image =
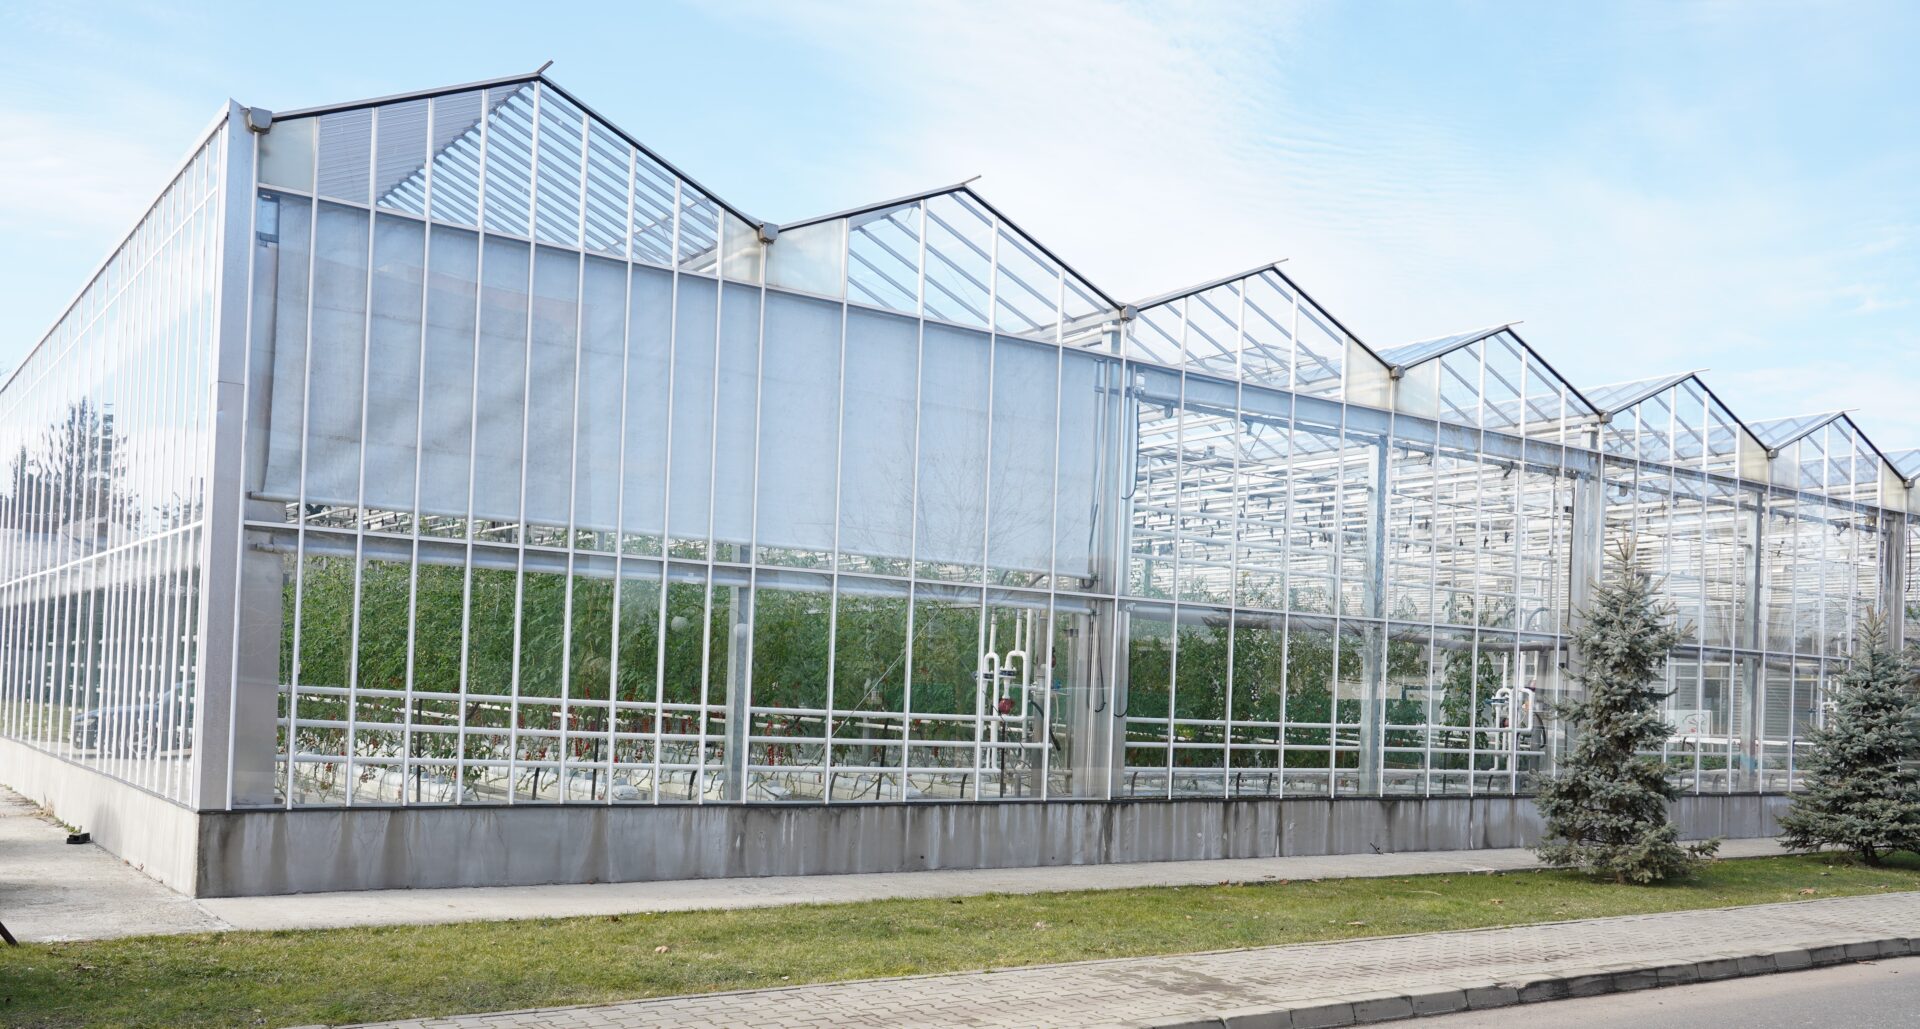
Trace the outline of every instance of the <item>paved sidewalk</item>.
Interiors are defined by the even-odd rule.
[[[0,921],[21,941],[53,941],[216,930],[226,927],[217,917],[96,845],[67,845],[65,829],[42,816],[38,807],[9,790],[0,787]]]
[[[372,891],[202,900],[203,909],[236,929],[286,929],[513,919],[761,907],[898,898],[932,898],[1000,893],[1031,893],[1243,882],[1403,876],[1537,868],[1540,864],[1529,849],[1502,849],[1041,867],[692,880],[658,882]],[[1785,853],[1773,839],[1724,841],[1720,854],[1729,858],[1772,856]]]
[[[603,1006],[487,1014],[382,1024],[413,1029],[652,1029],[656,1027],[828,1027],[965,1026],[977,1027],[1272,1026],[1305,1029],[1713,979],[1909,953],[1908,937],[1920,936],[1920,892],[1528,926],[1169,957],[1155,957],[662,999]]]

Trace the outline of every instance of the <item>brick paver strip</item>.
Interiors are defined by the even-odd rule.
[[[1303,1029],[1768,972],[1910,952],[1907,939],[1920,936],[1920,893],[1893,894],[1189,955],[1137,958],[656,999],[611,1005],[496,1013],[381,1024],[396,1029],[505,1029],[539,1025],[564,1029],[652,1029],[656,1027],[891,1027],[921,1025],[996,1027],[1216,1026]]]

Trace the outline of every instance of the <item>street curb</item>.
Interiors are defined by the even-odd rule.
[[[1722,980],[1920,954],[1920,938],[1885,938],[1760,953],[1725,952],[1695,962],[1655,965],[1618,964],[1534,979],[1467,983],[1410,994],[1380,993],[1326,998],[1291,1007],[1253,1007],[1223,1010],[1213,1015],[1137,1023],[1140,1029],[1333,1029],[1444,1014]]]

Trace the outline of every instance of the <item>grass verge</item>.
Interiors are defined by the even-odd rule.
[[[1809,856],[1715,862],[1691,881],[1650,887],[1602,885],[1563,871],[1257,883],[979,897],[426,926],[165,936],[0,948],[0,1024],[15,1026],[273,1026],[355,1022],[1114,957],[1193,952],[1920,889],[1920,861],[1875,869]]]

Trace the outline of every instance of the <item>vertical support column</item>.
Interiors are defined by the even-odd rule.
[[[1605,458],[1599,458],[1589,474],[1575,474],[1572,478],[1572,538],[1570,542],[1570,569],[1569,610],[1570,622],[1576,623],[1584,616],[1594,592],[1605,574],[1605,521],[1606,499]]]
[[[1735,646],[1758,651],[1768,650],[1769,642],[1766,638],[1766,612],[1770,594],[1766,574],[1767,498],[1764,492],[1754,493],[1751,514],[1744,503],[1746,490],[1743,484],[1735,494],[1736,509],[1749,541],[1741,560],[1746,562],[1745,611],[1736,632]],[[1747,697],[1748,725],[1741,745],[1743,754],[1750,755],[1754,762],[1751,781],[1754,788],[1765,790],[1767,786],[1765,741],[1767,720],[1769,716],[1767,691],[1768,663],[1765,657],[1736,657],[1734,663],[1746,680],[1740,685],[1749,690]],[[1793,715],[1790,692],[1784,702],[1788,708],[1780,715],[1787,727],[1787,736],[1791,747]]]
[[[748,689],[751,617],[742,610],[743,604],[752,603],[752,590],[729,585],[726,651],[727,674],[725,766],[726,772],[724,799],[735,803],[745,801],[750,725]]]
[[[1764,703],[1765,670],[1763,661],[1756,657],[1735,655],[1729,672],[1733,679],[1729,688],[1743,692],[1742,709],[1746,712],[1734,761],[1731,788],[1734,792],[1758,791],[1765,788],[1764,728],[1767,715]]]
[[[233,744],[241,727],[235,723],[235,645],[244,467],[242,436],[244,423],[255,147],[244,108],[229,100],[218,203],[221,213],[217,259],[216,320],[209,388],[212,419],[209,450],[204,454],[203,528],[197,558],[201,573],[194,714],[195,780],[189,801],[196,810],[226,809],[233,802]]]
[[[1122,594],[1128,571],[1133,493],[1139,427],[1138,404],[1130,368],[1121,356],[1108,365],[1100,416],[1111,444],[1104,457],[1105,474],[1094,538],[1098,541],[1093,558],[1097,592],[1114,599]],[[1094,620],[1096,653],[1090,655],[1091,667],[1106,671],[1089,684],[1099,693],[1094,708],[1100,723],[1094,732],[1095,747],[1091,750],[1088,782],[1100,784],[1090,795],[1094,800],[1118,797],[1125,759],[1124,748],[1128,679],[1128,618],[1116,598]],[[1114,353],[1123,354],[1123,324],[1112,329]]]
[[[1880,597],[1878,604],[1880,615],[1885,621],[1890,642],[1896,649],[1905,647],[1905,605],[1903,576],[1906,562],[1907,525],[1906,518],[1899,514],[1888,511],[1880,514],[1878,531],[1885,544],[1880,548],[1881,562],[1878,578]]]
[[[243,548],[239,556],[237,609],[238,613],[233,672],[230,805],[236,807],[256,807],[276,805],[275,792],[285,773],[276,769],[280,642],[283,638],[285,576],[280,555],[254,544],[267,542],[264,534],[243,534]],[[284,517],[284,505],[263,501],[247,501],[250,513],[268,521]]]
[[[1568,631],[1576,629],[1583,620],[1605,569],[1604,551],[1606,504],[1606,457],[1600,456],[1595,459],[1590,469],[1575,472],[1571,477],[1571,537],[1569,545]],[[1583,662],[1578,649],[1568,647],[1560,697],[1571,699],[1577,687],[1576,679],[1583,670]],[[1558,748],[1562,754],[1570,748],[1576,728],[1565,718],[1554,718],[1550,730],[1558,735]]]
[[[1366,614],[1376,628],[1378,639],[1368,641],[1363,658],[1364,694],[1361,721],[1361,791],[1363,795],[1380,795],[1384,781],[1385,679],[1386,671],[1385,650],[1389,636],[1385,624],[1386,603],[1388,463],[1387,448],[1391,445],[1392,417],[1388,414],[1388,428],[1372,451],[1370,477],[1372,493],[1367,514],[1371,529],[1368,559]]]
[[[1891,600],[1888,609],[1893,644],[1901,649],[1920,644],[1920,640],[1909,639],[1908,629],[1920,615],[1909,614],[1906,607],[1909,591],[1913,591],[1913,584],[1907,581],[1907,574],[1914,567],[1910,560],[1914,525],[1920,517],[1911,513],[1894,519],[1892,533],[1892,548],[1895,553]]]

